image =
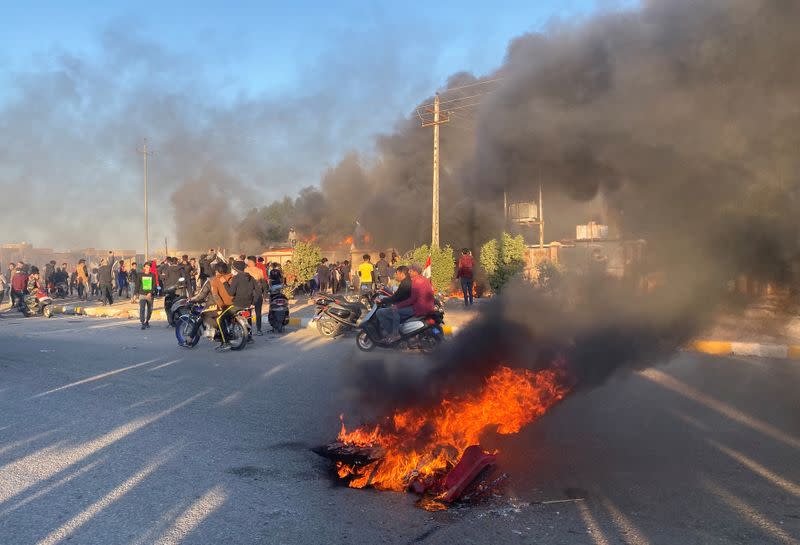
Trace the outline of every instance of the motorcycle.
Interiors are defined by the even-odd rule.
[[[274,332],[282,333],[283,329],[289,322],[289,305],[288,300],[283,292],[283,284],[277,284],[270,287],[270,295],[268,317],[268,321]]]
[[[317,328],[320,334],[327,337],[335,337],[348,331],[356,329],[360,318],[365,310],[369,309],[376,298],[390,296],[391,292],[385,286],[379,286],[376,290],[369,292],[364,292],[358,296],[334,295],[323,294],[315,300],[317,308],[311,322],[316,322]]]
[[[216,309],[207,309],[203,304],[187,305],[188,312],[180,315],[175,326],[175,333],[179,346],[190,349],[197,345],[201,338],[205,337],[211,341],[221,342],[222,338],[216,324]],[[244,309],[235,315],[229,327],[229,342],[232,350],[241,350],[247,345],[250,332],[249,318],[251,314],[251,309]]]
[[[364,308],[361,302],[351,302],[342,297],[324,295],[316,299],[315,303],[317,307],[315,315],[311,320],[316,322],[316,326],[320,334],[327,337],[334,337],[344,332],[355,328]]]
[[[62,298],[62,299],[67,297],[69,291],[69,287],[67,283],[64,282],[60,282],[55,285],[54,292],[54,297],[57,298]]]
[[[357,326],[360,330],[356,337],[356,343],[359,349],[366,352],[371,351],[376,347],[398,349],[410,349],[419,350],[426,354],[430,354],[437,348],[444,338],[444,332],[442,326],[444,322],[444,311],[436,311],[424,317],[412,317],[400,324],[399,330],[400,338],[392,342],[385,343],[377,317],[377,311],[381,306],[381,298],[377,298],[373,303],[370,311]]]
[[[167,315],[168,326],[175,327],[176,323],[175,318],[180,314],[178,311],[185,306],[186,301],[185,278],[181,277],[176,284],[165,289],[164,304],[164,309]]]
[[[38,292],[35,296],[27,295],[19,301],[18,308],[22,314],[26,317],[41,315],[49,319],[53,313],[53,301],[51,297],[43,292]]]

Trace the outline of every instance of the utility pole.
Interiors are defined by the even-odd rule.
[[[432,210],[432,237],[431,248],[439,248],[439,170],[440,160],[439,131],[439,125],[449,122],[449,115],[442,115],[440,108],[440,94],[436,93],[434,101],[434,105],[433,109],[427,108],[426,111],[433,114],[433,120],[428,122],[423,122],[421,127],[433,127],[433,187]]]
[[[540,181],[539,188],[539,201],[538,205],[539,225],[539,243],[540,249],[544,249],[544,224],[543,208],[542,185]]]
[[[148,207],[148,156],[153,154],[155,152],[147,150],[147,139],[145,137],[142,148],[139,152],[143,154],[143,176],[144,198],[144,218],[145,240],[145,262],[149,261],[149,230]]]

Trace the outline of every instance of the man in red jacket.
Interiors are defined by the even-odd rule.
[[[423,317],[433,312],[435,308],[434,291],[431,282],[421,274],[421,268],[417,265],[412,265],[409,269],[409,275],[411,279],[411,295],[406,299],[399,302],[395,305],[400,322],[413,316],[419,316]],[[395,342],[400,336],[393,332],[386,340],[388,342]]]
[[[473,305],[473,273],[474,261],[471,252],[468,248],[464,248],[458,262],[457,278],[460,279],[461,286],[464,298],[465,306]]]

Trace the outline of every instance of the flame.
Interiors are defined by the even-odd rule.
[[[352,245],[354,240],[352,236],[347,236],[349,237],[344,238],[341,242],[342,245]]]
[[[507,367],[501,367],[488,378],[480,390],[457,398],[443,400],[434,408],[414,408],[397,412],[383,426],[363,427],[348,432],[343,422],[338,438],[344,444],[381,449],[384,453],[379,460],[361,465],[337,462],[337,471],[340,478],[349,479],[349,486],[355,488],[370,486],[378,489],[400,491],[407,489],[413,481],[433,478],[450,470],[458,461],[468,446],[478,444],[481,434],[491,427],[501,434],[513,434],[542,415],[569,392],[563,371],[550,369],[535,373],[529,370],[513,370]]]
[[[365,244],[369,244],[372,242],[372,238],[370,234],[369,233],[365,233],[363,237],[364,243]]]
[[[312,234],[304,238],[303,241],[306,243],[314,243],[318,240],[318,236],[316,233],[312,233]]]

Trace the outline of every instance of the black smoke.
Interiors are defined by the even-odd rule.
[[[640,283],[596,277],[573,278],[565,282],[562,294],[545,296],[526,286],[515,286],[491,303],[421,378],[386,373],[384,366],[366,365],[354,379],[370,400],[399,405],[440,399],[445,392],[471,386],[501,363],[536,369],[556,364],[567,366],[577,389],[598,385],[616,372],[656,364],[707,325],[731,281],[742,273],[765,281],[790,282],[798,253],[800,169],[800,109],[797,105],[800,78],[795,59],[800,40],[795,28],[800,19],[800,4],[787,0],[648,0],[639,9],[602,14],[589,20],[519,37],[510,44],[506,61],[491,78],[503,78],[478,109],[472,149],[457,168],[463,200],[477,205],[484,215],[496,207],[504,191],[533,194],[541,181],[547,194],[585,203],[603,195],[621,237],[647,240],[647,268],[640,272],[654,279],[648,291]],[[467,214],[459,215],[458,229],[470,229]]]

